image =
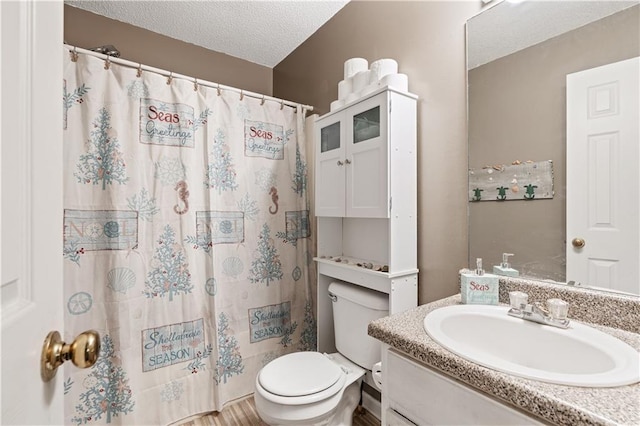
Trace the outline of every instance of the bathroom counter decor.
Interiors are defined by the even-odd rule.
[[[474,388],[528,413],[537,419],[559,425],[632,425],[640,424],[640,384],[609,388],[592,388],[558,385],[517,377],[484,367],[464,359],[447,350],[430,338],[423,328],[423,320],[430,311],[450,305],[461,304],[459,294],[394,315],[371,322],[368,328],[369,335],[409,355],[416,360]],[[588,324],[595,328],[616,337],[640,351],[640,334],[595,324]]]

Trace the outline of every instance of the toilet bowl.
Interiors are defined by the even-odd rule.
[[[351,425],[352,415],[360,399],[361,383],[366,370],[353,363],[338,353],[332,354],[322,354],[318,352],[297,352],[280,357],[264,367],[256,377],[256,390],[254,397],[256,408],[262,420],[271,425],[320,425],[343,426]]]
[[[350,426],[353,413],[360,400],[362,379],[366,371],[379,361],[381,352],[380,342],[367,335],[367,326],[370,321],[388,315],[388,296],[356,285],[342,282],[332,282],[328,288],[333,308],[335,346],[338,352],[329,355],[316,352],[296,352],[279,357],[265,365],[256,376],[254,399],[258,414],[268,425],[315,425]]]

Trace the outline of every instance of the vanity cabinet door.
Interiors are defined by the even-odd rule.
[[[452,379],[412,360],[393,350],[388,350],[386,363],[383,362],[384,373],[383,380],[387,386],[383,390],[383,398],[387,398],[389,409],[418,425],[542,425],[537,420]],[[387,424],[392,425],[391,421],[387,419]]]

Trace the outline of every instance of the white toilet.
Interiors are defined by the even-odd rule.
[[[364,374],[376,363],[380,361],[380,343],[366,334],[368,322],[388,315],[388,296],[384,294],[355,285],[342,282],[334,282],[329,285],[329,295],[333,300],[333,313],[336,348],[340,353],[324,354],[317,352],[298,352],[285,355],[270,362],[261,369],[256,378],[256,390],[254,396],[257,411],[263,421],[271,425],[313,425],[350,426],[352,422],[352,415],[360,400],[361,384]]]

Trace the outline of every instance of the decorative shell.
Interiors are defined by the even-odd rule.
[[[119,226],[117,222],[113,221],[110,221],[104,224],[104,226],[103,231],[106,236],[110,238],[115,238],[119,236]]]
[[[235,257],[227,257],[222,263],[223,270],[226,275],[236,278],[243,272],[244,266],[242,261],[239,257]]]
[[[136,276],[134,272],[130,269],[125,267],[117,267],[110,270],[107,274],[107,287],[116,292],[124,294],[131,288],[135,285],[136,280]]]

